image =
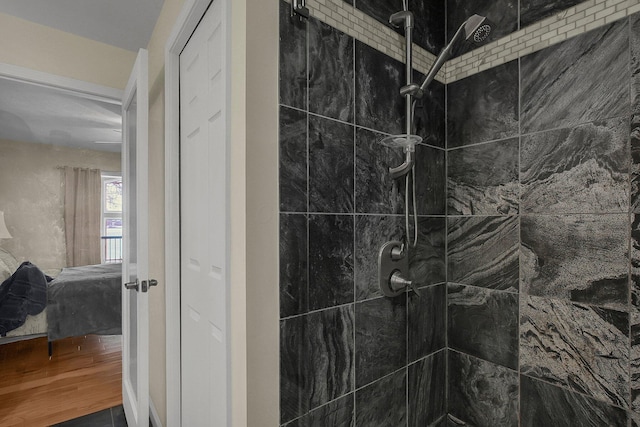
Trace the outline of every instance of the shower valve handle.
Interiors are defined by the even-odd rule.
[[[419,297],[422,297],[419,291],[412,281],[404,278],[399,270],[395,270],[392,274],[390,278],[390,285],[391,289],[395,291],[406,290],[411,291]]]

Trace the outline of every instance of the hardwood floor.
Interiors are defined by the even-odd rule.
[[[17,426],[40,427],[48,426],[122,404],[121,385],[121,336],[104,336],[91,335],[84,337],[76,337],[53,342],[53,357],[49,360],[47,348],[47,338],[41,338],[0,345],[0,427],[12,427]]]

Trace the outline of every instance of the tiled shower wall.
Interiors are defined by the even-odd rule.
[[[640,16],[635,14],[523,57],[447,85],[447,109],[448,347],[448,409],[453,425],[500,426],[640,426],[640,327],[638,291],[640,287],[640,210],[638,176],[640,169],[640,79]]]
[[[377,284],[377,254],[382,243],[402,237],[404,190],[389,178],[388,168],[402,163],[403,152],[380,145],[383,135],[402,132],[404,109],[398,93],[404,74],[404,65],[318,20],[301,21],[289,16],[289,4],[282,2],[280,18],[280,280],[281,425],[293,426],[425,426],[446,418],[446,396],[445,169],[444,85],[437,83],[432,86],[428,108],[418,109],[418,131],[426,142],[419,149],[417,182],[420,232],[418,245],[411,258],[412,275],[420,282],[421,297],[405,295],[395,298],[382,297]]]
[[[333,425],[431,425],[449,411],[452,425],[496,426],[501,425],[640,425],[639,299],[640,227],[637,176],[640,170],[640,102],[636,99],[640,24],[634,15],[519,58],[536,35],[521,29],[524,46],[515,59],[461,80],[455,65],[447,74],[453,82],[447,86],[447,194],[445,202],[444,87],[434,84],[427,110],[418,110],[418,122],[427,145],[418,148],[420,243],[412,262],[413,274],[423,282],[422,297],[381,298],[376,286],[375,258],[380,244],[402,234],[402,190],[389,180],[385,169],[400,162],[402,155],[377,144],[383,134],[400,132],[404,112],[396,94],[403,75],[401,64],[317,20],[302,22],[288,18],[288,4],[281,2],[281,423],[292,426]],[[457,27],[456,17],[483,12],[503,26],[497,36],[511,37],[509,33],[579,2],[568,0],[447,1],[449,29]],[[446,246],[449,284],[445,289],[444,254]]]

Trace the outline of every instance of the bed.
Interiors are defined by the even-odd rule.
[[[47,274],[56,277],[49,277],[46,286],[46,304],[44,310],[34,315],[28,315],[23,325],[7,332],[5,336],[0,338],[0,344],[23,339],[47,336],[50,342],[69,337],[91,334],[110,335],[121,335],[121,264],[101,264],[97,265],[64,268],[57,274],[48,270]],[[0,248],[0,271],[6,276],[9,269],[14,274],[21,266],[10,254]]]

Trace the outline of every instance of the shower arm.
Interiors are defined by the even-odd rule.
[[[467,20],[458,29],[449,43],[441,52],[434,63],[431,67],[427,75],[422,83],[419,87],[415,84],[407,86],[404,90],[412,92],[412,95],[417,99],[421,99],[424,95],[426,87],[434,80],[437,74],[446,61],[452,56],[453,51],[453,47],[463,35]]]

